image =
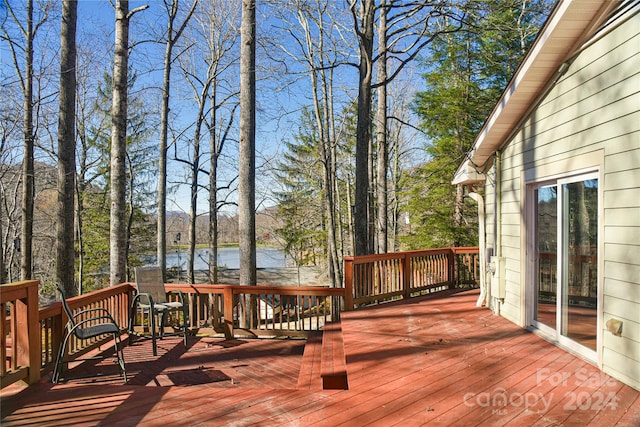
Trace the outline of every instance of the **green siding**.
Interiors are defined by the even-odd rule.
[[[522,172],[526,170],[538,179],[553,173],[561,174],[572,171],[572,159],[597,152],[604,152],[603,164],[599,165],[603,178],[600,184],[603,207],[601,256],[604,260],[604,270],[600,272],[603,297],[602,306],[602,326],[610,317],[624,321],[622,338],[614,336],[606,330],[602,332],[600,344],[601,361],[604,371],[636,388],[640,388],[640,51],[640,15],[636,14],[594,41],[578,54],[567,70],[527,119],[501,154],[501,211],[499,239],[506,262],[506,296],[500,314],[520,325],[523,321],[522,293],[524,289],[521,270],[524,263],[520,224],[524,216]],[[492,169],[487,174],[490,178],[486,187],[487,243],[490,247],[494,241],[495,201]],[[553,171],[554,164],[561,164],[568,169]]]

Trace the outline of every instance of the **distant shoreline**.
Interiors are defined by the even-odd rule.
[[[167,246],[167,251],[172,250],[189,250],[189,244],[180,244],[178,245],[171,245]],[[265,248],[270,248],[283,251],[282,245],[278,244],[270,244],[262,243],[255,246]],[[239,243],[221,243],[216,247],[221,248],[239,247]],[[197,244],[194,249],[210,249],[209,244]],[[154,252],[146,255],[156,255],[156,253]]]
[[[260,268],[256,269],[258,285],[281,286],[330,286],[330,284],[327,273],[317,266],[306,266],[298,268],[296,267]],[[218,284],[226,284],[239,285],[239,269],[222,268],[218,270]],[[196,283],[208,283],[208,270],[196,270],[195,275]],[[169,281],[172,283],[182,283],[186,278],[185,270],[181,270],[181,277],[174,277]]]

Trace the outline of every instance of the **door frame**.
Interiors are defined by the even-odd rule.
[[[524,326],[551,342],[602,368],[603,328],[603,310],[604,294],[603,290],[604,264],[604,211],[603,207],[604,177],[602,165],[603,153],[599,151],[569,159],[522,171],[521,175],[522,207],[523,218],[521,231],[522,247],[521,261],[522,269],[522,311]],[[597,270],[596,351],[592,350],[566,337],[561,335],[561,325],[557,324],[555,330],[534,321],[535,311],[537,270],[536,255],[535,221],[536,205],[533,190],[546,185],[556,184],[560,187],[563,183],[581,181],[589,178],[598,180],[598,208]],[[558,226],[558,240],[560,246],[562,227]],[[558,265],[560,270],[562,264],[559,251]],[[558,270],[558,281],[562,278]]]

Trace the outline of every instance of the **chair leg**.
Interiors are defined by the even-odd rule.
[[[156,335],[155,314],[151,308],[149,312],[152,341],[153,355],[157,357],[157,350]]]
[[[124,353],[120,335],[119,333],[114,333],[114,341],[115,353],[121,374],[125,383],[127,383],[126,366],[125,367]]]
[[[183,326],[183,330],[184,342],[185,348],[187,347],[188,343],[187,339],[189,331],[188,326],[188,321],[187,312],[184,308],[184,305],[183,307],[183,323],[182,321]]]
[[[167,311],[163,311],[160,317],[159,334],[159,335],[161,339],[164,338],[165,327],[166,325],[166,320],[168,313]]]
[[[64,356],[66,352],[66,347],[69,339],[69,335],[67,334],[64,339],[59,349],[54,368],[52,379],[52,383],[56,384],[60,382],[62,375],[64,371]]]
[[[133,343],[134,336],[135,318],[137,311],[137,307],[135,302],[131,306],[128,324],[128,331],[127,329],[128,335],[127,339],[128,341],[128,345],[132,345]]]

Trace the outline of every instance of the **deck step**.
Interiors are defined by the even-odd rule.
[[[324,325],[322,338],[321,361],[321,365],[322,389],[337,389],[348,390],[348,383],[346,362],[341,324],[338,322],[331,322]]]
[[[322,331],[310,332],[306,342],[298,378],[297,389],[316,390],[314,391],[322,390],[322,382],[320,372],[322,341]]]

